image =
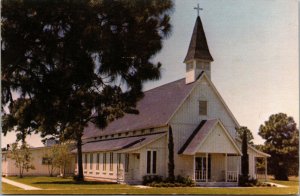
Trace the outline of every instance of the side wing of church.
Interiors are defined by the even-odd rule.
[[[187,54],[184,60],[186,67],[186,77],[182,79],[169,83],[145,92],[145,97],[137,103],[138,115],[127,114],[122,118],[113,122],[103,130],[98,129],[91,123],[84,131],[82,148],[83,156],[83,168],[85,178],[91,178],[126,183],[141,183],[144,175],[159,175],[167,178],[168,172],[168,145],[169,129],[172,129],[174,145],[174,152],[175,174],[193,179],[197,184],[206,186],[221,185],[237,185],[241,162],[241,143],[236,138],[236,129],[240,126],[210,79],[212,57],[209,50],[201,20],[198,15],[195,25]],[[248,150],[249,158],[249,173],[251,177],[256,178],[255,159],[259,157],[267,157],[268,155],[261,152],[250,146]]]

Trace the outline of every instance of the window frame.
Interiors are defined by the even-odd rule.
[[[103,153],[103,162],[102,160],[103,164],[103,171],[106,171],[106,161],[107,163],[106,157],[106,153]]]
[[[198,101],[198,105],[199,115],[202,116],[207,116],[208,112],[208,101],[206,100],[200,100]]]
[[[110,152],[110,158],[109,171],[113,171],[113,162],[114,160],[113,156],[113,152]]]
[[[147,150],[146,159],[146,173],[152,175],[157,174],[157,150]]]

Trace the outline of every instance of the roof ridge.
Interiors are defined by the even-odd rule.
[[[145,91],[143,91],[143,93],[156,89],[170,84],[173,83],[177,82],[186,78],[180,78],[182,79],[178,79],[174,81],[160,85],[160,86],[155,87],[151,89],[149,89]]]

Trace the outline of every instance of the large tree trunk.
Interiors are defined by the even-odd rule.
[[[83,181],[84,179],[83,173],[82,158],[82,143],[81,136],[80,136],[78,137],[77,138],[77,150],[78,166],[78,173],[77,180],[79,181]]]

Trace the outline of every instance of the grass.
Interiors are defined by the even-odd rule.
[[[20,191],[24,189],[22,189],[9,184],[5,183],[2,182],[2,191],[3,193],[13,191],[11,192],[16,191]]]
[[[284,188],[276,187],[258,187],[244,188],[240,187],[230,188],[215,188],[195,187],[173,188],[140,188],[133,186],[127,185],[113,184],[94,182],[75,183],[70,177],[65,179],[53,177],[25,177],[21,179],[17,177],[9,177],[9,179],[26,184],[32,186],[39,187],[45,190],[36,190],[32,191],[17,189],[12,186],[8,185],[4,183],[3,189],[3,193],[8,194],[226,194],[230,195],[243,194],[269,194],[273,195],[278,194],[284,195],[289,194],[298,194],[298,185],[299,181],[296,178],[290,181],[279,181],[269,180],[275,183],[282,184],[289,186]]]

